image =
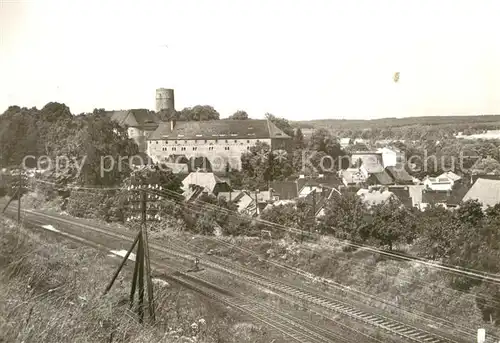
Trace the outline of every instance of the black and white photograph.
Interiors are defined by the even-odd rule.
[[[500,1],[496,0],[265,0],[0,0],[0,343],[500,343]]]

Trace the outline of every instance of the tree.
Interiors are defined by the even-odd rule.
[[[500,175],[500,163],[496,160],[492,158],[488,157],[489,158],[484,158],[477,161],[474,165],[471,171],[474,174],[489,174]]]
[[[249,119],[248,113],[242,110],[238,110],[233,114],[226,119],[237,120],[244,120]]]
[[[206,105],[197,105],[193,107],[188,107],[181,110],[178,114],[177,120],[182,121],[197,121],[220,120],[220,114],[212,106]]]
[[[282,237],[286,231],[286,228],[292,228],[301,230],[305,230],[307,224],[311,224],[312,207],[302,199],[298,199],[295,203],[283,204],[271,207],[265,210],[261,215],[261,219],[283,226],[283,228],[276,228],[273,232],[273,238]],[[259,229],[268,229],[268,225],[260,224]]]
[[[40,112],[41,120],[46,122],[51,123],[59,121],[66,119],[72,119],[72,115],[69,108],[65,104],[61,104],[56,102],[49,102],[42,108]]]
[[[361,198],[354,193],[347,193],[342,195],[336,194],[327,203],[324,208],[324,216],[319,218],[319,229],[325,234],[330,234],[336,237],[356,242],[364,242],[368,237],[368,232],[367,221],[368,211]]]
[[[129,139],[124,129],[116,123],[105,117],[96,115],[89,115],[77,133],[75,141],[76,142],[75,151],[71,153],[76,157],[84,162],[80,175],[77,176],[76,181],[83,184],[94,185],[107,185],[105,186],[117,185],[129,175],[131,171],[130,163],[123,163],[119,166],[120,157],[130,157],[138,154],[138,148],[133,141]]]
[[[268,189],[268,183],[273,180],[283,180],[290,176],[293,173],[291,159],[285,152],[280,151],[272,152],[270,146],[265,143],[258,143],[249,149],[251,150],[241,155],[242,172],[238,174],[242,177],[241,183],[244,188],[251,189]]]
[[[348,167],[348,165],[342,165],[342,163],[345,159],[345,164],[348,164],[346,159],[341,158],[347,155],[342,149],[337,139],[333,137],[329,131],[325,129],[321,128],[314,131],[309,141],[308,149],[314,151],[321,152],[329,156],[333,159],[334,163],[334,167],[338,169],[344,167]]]
[[[451,243],[455,234],[455,230],[452,213],[443,207],[441,206],[433,206],[426,208],[424,212],[417,213],[416,219],[417,225],[417,231],[419,238],[416,245],[419,247],[419,255],[435,260],[448,256],[451,248]]]
[[[124,180],[125,185],[150,185],[156,184],[160,186],[165,190],[169,190],[178,194],[181,190],[181,182],[171,170],[163,169],[159,167],[148,166],[138,170],[136,170],[131,173],[129,177]]]
[[[407,243],[411,243],[415,237],[415,222],[412,215],[409,210],[402,206],[400,202],[394,198],[390,198],[389,200],[381,204],[377,204],[371,208],[372,216],[372,221],[370,225],[371,237],[378,241],[380,246],[388,246],[390,251],[393,249],[394,243],[403,241]]]
[[[296,129],[293,139],[294,141],[294,145],[296,149],[301,149],[305,148],[304,137],[301,129],[299,128]]]

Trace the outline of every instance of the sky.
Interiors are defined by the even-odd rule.
[[[212,105],[224,118],[238,110],[246,110],[252,118],[262,118],[266,112],[292,120],[327,119],[363,119],[435,115],[500,114],[500,20],[500,0],[398,0],[303,0],[169,0],[153,1],[112,0],[30,1],[0,0],[0,114],[11,105],[40,108],[50,101],[64,102],[76,114],[99,108],[110,110],[138,108],[155,109],[155,89],[163,87],[175,89],[176,110],[197,105]],[[399,83],[392,80],[395,72],[400,72]]]

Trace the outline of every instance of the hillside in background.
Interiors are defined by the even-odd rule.
[[[300,121],[294,121],[293,124],[298,127],[305,128],[316,128],[323,127],[328,128],[330,127],[338,129],[349,129],[353,130],[358,129],[377,128],[396,127],[418,125],[435,125],[458,124],[494,124],[500,126],[500,115],[479,115],[477,116],[436,116],[416,117],[394,118],[386,118],[365,120],[353,119],[327,119]]]
[[[450,138],[460,132],[467,135],[481,133],[487,130],[495,130],[500,129],[500,115],[479,115],[477,116],[438,116],[395,118],[387,118],[366,120],[352,119],[329,119],[302,121],[294,121],[292,125],[302,129],[303,134],[306,136],[315,129],[323,128],[328,130],[333,134],[339,137],[364,138],[371,139],[408,139],[413,140],[424,139],[430,139],[429,134],[435,139],[443,139]]]

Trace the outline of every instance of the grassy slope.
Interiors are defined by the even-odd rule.
[[[77,246],[72,243],[51,237],[42,236],[16,227],[9,221],[0,217],[0,342],[109,342],[112,336],[112,342],[190,342],[186,338],[195,336],[197,342],[234,342],[235,337],[239,342],[264,342],[269,339],[261,328],[239,320],[235,314],[200,296],[175,285],[165,286],[156,285],[157,323],[153,326],[142,327],[128,309],[127,303],[129,288],[130,270],[124,270],[107,297],[100,296],[116,267],[110,258],[90,248]],[[198,324],[198,330],[191,327],[193,323]]]

